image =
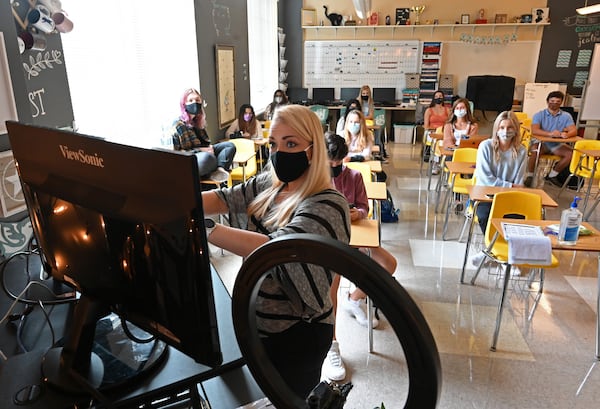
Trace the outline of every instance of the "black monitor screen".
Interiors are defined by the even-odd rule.
[[[308,99],[308,89],[306,88],[288,88],[287,92],[288,100],[292,103],[302,103],[307,101]]]
[[[313,96],[312,98],[313,102],[318,103],[325,103],[329,102],[334,101],[334,88],[313,88]]]
[[[221,357],[197,163],[193,154],[133,147],[105,141],[101,139],[59,130],[7,122],[10,143],[17,165],[36,239],[40,247],[43,267],[52,277],[75,287],[85,296],[106,306],[129,321],[173,346],[204,365],[215,366],[221,362]]]
[[[345,103],[353,99],[359,99],[358,95],[360,94],[360,88],[341,88],[340,95],[340,99]]]
[[[395,94],[396,90],[395,88],[373,88],[373,99],[375,102],[386,103],[391,103],[395,102],[396,98]]]

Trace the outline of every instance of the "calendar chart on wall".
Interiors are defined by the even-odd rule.
[[[304,48],[304,87],[308,88],[319,87],[359,87],[366,84],[373,88],[380,88],[391,87],[396,88],[396,99],[402,99],[402,90],[405,86],[405,74],[419,72],[420,50],[420,41],[305,41]]]

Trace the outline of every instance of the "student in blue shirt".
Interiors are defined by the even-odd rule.
[[[563,186],[557,176],[562,170],[569,166],[572,155],[572,148],[559,141],[562,139],[573,137],[578,133],[572,117],[569,113],[561,110],[560,107],[564,99],[564,94],[559,91],[554,91],[549,93],[546,99],[548,107],[534,115],[532,121],[532,137],[540,136],[556,138],[557,142],[546,142],[542,143],[538,142],[531,146],[531,151],[534,152],[541,146],[540,154],[551,154],[559,156],[561,160],[557,161],[545,179],[557,186]],[[525,182],[525,186],[531,186],[533,181],[536,155],[532,153],[529,159],[527,176]]]

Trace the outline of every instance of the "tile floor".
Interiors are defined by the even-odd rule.
[[[419,174],[420,145],[390,143],[388,148],[391,158],[384,168],[388,176],[388,187],[400,212],[399,223],[382,225],[382,245],[396,256],[398,265],[394,276],[411,295],[420,307],[433,333],[441,359],[443,382],[438,408],[591,408],[600,406],[600,366],[594,358],[596,285],[598,254],[557,252],[561,266],[548,271],[543,295],[532,320],[526,320],[530,299],[518,291],[512,292],[504,316],[496,352],[489,351],[499,296],[496,276],[482,272],[475,285],[458,284],[465,245],[454,240],[441,241],[442,214],[435,214],[435,193],[426,191],[427,179]],[[406,370],[402,349],[384,316],[374,334],[374,353],[367,353],[367,329],[362,327],[344,311],[338,311],[337,332],[341,353],[347,368],[347,380],[354,384],[345,407],[370,409],[384,402],[387,409],[403,408],[407,389]],[[230,289],[241,262],[238,257],[215,250],[212,261]],[[561,207],[547,211],[547,219],[557,219],[574,194],[568,190],[558,200]],[[448,237],[458,237],[464,219],[462,215],[451,214]],[[589,221],[600,228],[600,215],[594,214]],[[546,185],[546,190],[556,199],[558,188]],[[469,267],[466,279],[475,271]]]

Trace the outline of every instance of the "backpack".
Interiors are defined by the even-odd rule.
[[[393,223],[399,221],[399,209],[395,209],[394,205],[393,200],[388,189],[387,194],[387,199],[381,201],[381,222],[386,223]]]

